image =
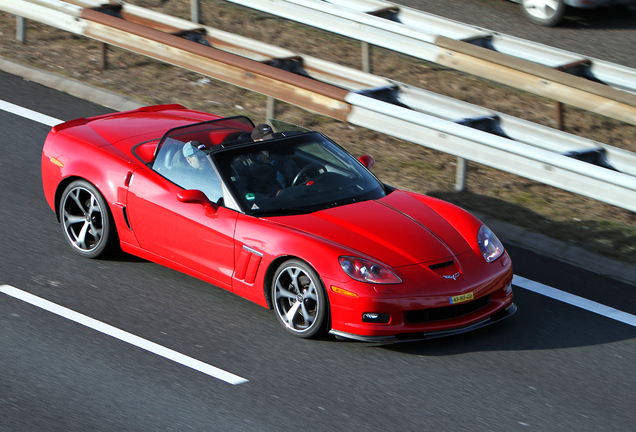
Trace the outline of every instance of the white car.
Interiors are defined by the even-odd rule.
[[[636,0],[511,0],[521,4],[524,15],[532,22],[539,25],[551,27],[558,25],[561,21],[568,6],[578,8],[596,8],[596,7],[617,5],[636,6]]]

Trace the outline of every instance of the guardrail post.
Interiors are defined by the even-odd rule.
[[[191,21],[195,23],[200,23],[200,11],[199,0],[191,0]]]
[[[564,126],[563,123],[564,119],[563,110],[563,103],[561,102],[556,102],[555,111],[556,109],[556,117],[557,129],[562,131]]]
[[[99,65],[101,70],[106,70],[108,66],[107,59],[107,54],[108,48],[106,43],[100,42],[99,45],[100,56],[99,57]]]
[[[270,118],[273,119],[275,118],[276,110],[276,99],[272,97],[268,97],[267,99],[266,118]]]
[[[26,39],[26,25],[24,17],[16,16],[16,38],[19,43],[24,43]]]
[[[467,166],[467,160],[458,156],[457,161],[456,180],[455,187],[455,191],[459,192],[464,191],[465,187],[466,176]]]
[[[366,73],[371,73],[371,48],[369,43],[365,42],[361,42],[362,65],[362,71]]]

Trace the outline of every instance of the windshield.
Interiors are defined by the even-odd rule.
[[[316,132],[304,133],[299,131],[274,133],[274,138],[245,145],[230,146],[213,150],[211,155],[226,183],[245,212],[249,214],[279,214],[304,213],[371,199],[379,199],[385,195],[383,185],[353,157],[321,134]]]

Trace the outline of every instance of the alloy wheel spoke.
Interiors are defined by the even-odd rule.
[[[85,222],[85,217],[81,216],[72,215],[65,211],[63,220],[64,218],[65,227],[69,227],[72,225]]]
[[[302,304],[302,302],[301,302],[296,301],[292,306],[285,314],[286,323],[288,327],[293,328],[294,328],[293,321],[294,317],[298,311],[298,310]]]
[[[81,229],[76,238],[76,243],[75,241],[76,246],[82,249],[87,249],[86,242],[86,236],[88,229],[90,225],[88,222],[85,222]]]
[[[79,197],[81,191],[80,189],[76,189],[72,191],[69,195],[76,204],[81,211],[85,213],[86,209],[85,210],[84,205],[81,201]]]
[[[318,300],[315,286],[312,282],[305,293],[303,293],[303,298],[307,299],[311,299],[315,301],[317,301]]]
[[[304,321],[305,327],[309,327],[313,322],[315,318],[315,317],[310,314],[305,305],[303,301],[302,304],[301,311]]]
[[[96,198],[94,195],[91,195],[91,199],[90,206],[87,213],[92,214],[93,212],[98,213],[101,215],[101,208],[100,208]]]
[[[276,300],[277,300],[282,297],[282,298],[286,298],[295,299],[298,295],[282,287],[280,281],[276,281]]]
[[[291,279],[294,286],[299,290],[300,290],[300,285],[298,281],[299,273],[300,273],[300,269],[294,268],[290,268],[286,270]]]
[[[95,243],[99,242],[100,238],[101,238],[103,229],[101,228],[96,227],[94,223],[91,222],[90,225],[89,223],[90,227],[89,233],[95,238]]]

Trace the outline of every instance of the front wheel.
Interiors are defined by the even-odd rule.
[[[554,27],[560,23],[565,13],[566,7],[564,0],[522,0],[521,8],[524,14],[530,21],[541,26]]]
[[[307,264],[299,260],[289,260],[282,264],[275,273],[272,286],[272,296],[275,312],[278,319],[290,333],[302,338],[309,338],[317,336],[324,332],[328,319],[328,302],[322,282],[316,272]]]
[[[89,182],[82,180],[78,180],[71,183],[64,191],[60,202],[59,215],[64,236],[73,249],[81,255],[90,258],[96,258],[110,251],[116,241],[116,229],[107,204],[98,190]]]

